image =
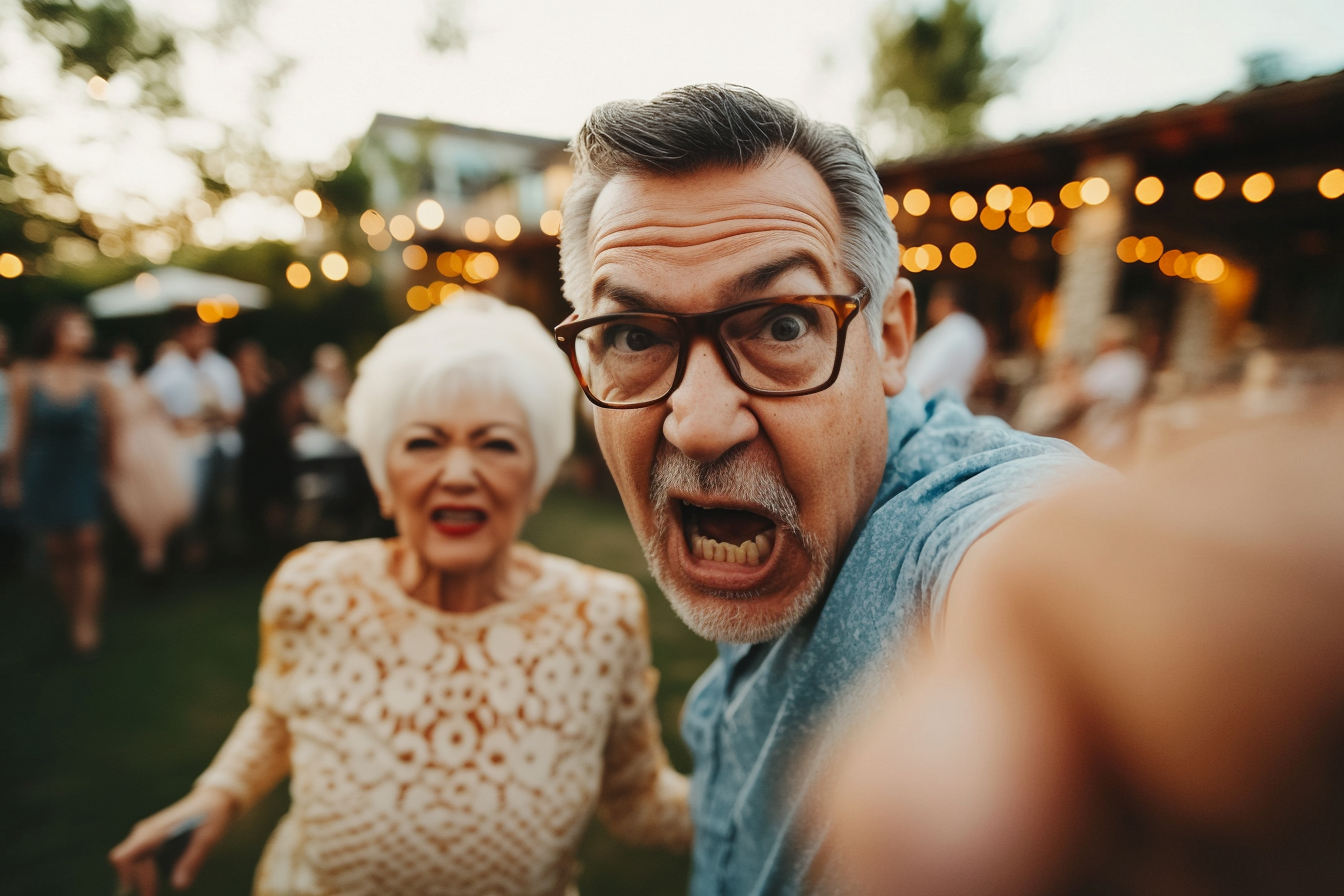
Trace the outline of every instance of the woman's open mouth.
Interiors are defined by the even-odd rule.
[[[478,508],[461,506],[444,505],[432,509],[430,516],[433,527],[442,534],[453,537],[461,537],[471,535],[483,528],[489,518],[485,511]]]
[[[759,566],[769,558],[775,546],[777,524],[768,517],[744,509],[702,506],[682,500],[680,504],[682,524],[687,547],[693,558],[747,566]]]

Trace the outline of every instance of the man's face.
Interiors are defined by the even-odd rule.
[[[597,435],[654,573],[680,615],[698,634],[716,640],[756,642],[782,635],[815,603],[828,581],[832,563],[875,496],[885,462],[887,435],[881,360],[864,319],[852,321],[839,379],[829,388],[813,395],[779,398],[752,396],[735,385],[708,339],[692,343],[683,382],[665,402],[643,409],[594,409]],[[605,186],[593,209],[588,240],[593,261],[593,299],[582,315],[646,309],[685,313],[709,311],[767,296],[856,293],[860,285],[840,265],[841,220],[835,202],[816,170],[791,152],[749,170],[709,169],[679,177],[621,175]],[[706,538],[725,546],[755,545],[756,563],[750,553],[705,550]]]
[[[215,332],[213,327],[202,323],[194,322],[186,325],[179,330],[177,338],[187,355],[193,359],[197,359],[214,345],[215,339]]]

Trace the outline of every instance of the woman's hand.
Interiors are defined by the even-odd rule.
[[[190,886],[209,852],[222,837],[237,812],[238,806],[233,796],[218,788],[201,786],[181,800],[136,824],[127,838],[109,853],[109,860],[116,869],[122,892],[137,892],[142,896],[156,896],[158,889],[158,874],[153,854],[165,841],[174,827],[189,818],[202,815],[204,821],[195,829],[187,848],[171,873],[171,883],[174,889],[180,890]]]

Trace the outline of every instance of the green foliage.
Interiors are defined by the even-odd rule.
[[[1007,63],[991,60],[984,48],[985,25],[972,0],[946,0],[936,14],[911,16],[893,3],[879,12],[874,21],[876,48],[872,62],[872,90],[867,104],[876,118],[891,120],[906,136],[915,152],[970,141],[980,136],[979,119],[985,105],[1006,90]]]

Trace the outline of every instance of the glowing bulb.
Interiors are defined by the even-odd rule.
[[[414,311],[418,312],[427,310],[431,306],[432,302],[429,290],[425,287],[420,285],[410,287],[406,297],[409,307]]]
[[[1226,266],[1223,260],[1217,254],[1202,254],[1194,261],[1193,268],[1194,275],[1204,282],[1212,282],[1217,280],[1225,274]]]
[[[1344,169],[1337,168],[1329,171],[1322,175],[1318,182],[1318,190],[1323,197],[1333,200],[1344,194]]]
[[[1157,202],[1162,196],[1164,192],[1164,183],[1155,176],[1147,176],[1139,181],[1135,187],[1135,196],[1138,202],[1144,205],[1151,205]]]
[[[476,282],[487,280],[497,275],[499,271],[499,264],[497,259],[491,252],[482,252],[471,255],[464,266],[464,276]]]
[[[388,231],[393,238],[403,242],[408,241],[414,237],[415,231],[415,226],[413,221],[406,215],[397,215],[392,218],[388,225]]]
[[[1030,190],[1020,186],[1012,188],[1011,193],[1011,202],[1009,208],[1011,212],[1025,213],[1032,203],[1034,198]]]
[[[1012,190],[1005,184],[996,184],[987,191],[986,198],[986,205],[993,210],[1001,212],[1006,211],[1011,207],[1013,200]]]
[[[543,233],[552,236],[556,236],[560,233],[562,221],[562,216],[559,210],[552,209],[545,212],[541,215],[539,224]]]
[[[443,286],[438,299],[440,303],[445,302],[449,300],[456,295],[463,292],[464,288],[460,284],[452,283],[448,283]]]
[[[1139,239],[1133,236],[1127,236],[1121,240],[1117,245],[1116,252],[1121,261],[1128,263],[1132,263],[1138,260],[1137,250]]]
[[[506,214],[499,217],[495,223],[495,232],[499,238],[507,242],[514,240],[521,234],[521,224],[517,217],[511,214]]]
[[[216,299],[220,307],[222,319],[231,319],[236,317],[239,312],[240,308],[238,300],[233,296],[229,294],[221,294]]]
[[[978,204],[974,197],[967,192],[961,191],[952,196],[949,203],[950,210],[954,218],[961,221],[969,221],[974,218],[979,210]]]
[[[370,236],[380,233],[384,230],[386,225],[382,216],[375,210],[369,209],[362,214],[359,222],[361,230]]]
[[[1038,200],[1030,205],[1026,212],[1027,221],[1032,227],[1041,228],[1048,226],[1053,222],[1055,214],[1053,207],[1048,201]]]
[[[889,219],[893,219],[899,212],[900,206],[896,199],[892,196],[884,193],[883,198],[884,205]]]
[[[349,274],[349,263],[342,253],[333,251],[325,254],[320,259],[319,266],[324,276],[333,281],[343,280]]]
[[[1073,250],[1073,242],[1071,232],[1066,228],[1062,228],[1054,234],[1051,240],[1051,245],[1055,252],[1063,257],[1071,254]]]
[[[1008,214],[1008,223],[1012,230],[1023,233],[1031,229],[1031,225],[1025,213],[1013,211]]]
[[[1258,203],[1269,197],[1272,193],[1275,185],[1272,176],[1265,172],[1258,172],[1247,178],[1242,185],[1242,194],[1249,202]]]
[[[906,270],[913,273],[923,271],[923,266],[919,257],[921,251],[919,247],[909,247],[902,252],[901,264]],[[927,260],[927,252],[923,253],[924,260]]]
[[[969,268],[975,263],[977,256],[976,250],[969,242],[958,242],[951,249],[948,256],[950,261],[957,267],[963,269]]]
[[[304,189],[296,193],[293,202],[300,214],[308,218],[316,218],[322,211],[322,200],[312,189]]]
[[[436,230],[443,224],[445,216],[442,206],[436,201],[432,199],[425,199],[417,206],[416,218],[422,227],[428,230]]]
[[[7,279],[13,279],[18,277],[23,273],[24,267],[23,261],[17,256],[11,253],[0,254],[0,277]]]
[[[453,252],[444,252],[439,255],[436,261],[436,266],[439,272],[449,277],[457,276],[461,274],[463,266],[462,258]]]
[[[474,242],[483,242],[489,237],[491,228],[489,221],[480,217],[472,217],[467,220],[463,226],[464,235],[470,240]]]
[[[1006,220],[1005,212],[1001,210],[986,206],[981,212],[979,217],[980,221],[984,227],[990,230],[996,230],[1002,227]]]
[[[1083,203],[1081,195],[1081,183],[1073,180],[1060,189],[1060,198],[1061,204],[1070,209],[1075,209],[1080,207]]]
[[[87,81],[87,91],[89,96],[96,100],[101,101],[106,99],[108,88],[108,84],[107,80],[99,76],[95,75]]]
[[[908,191],[903,198],[903,206],[908,213],[916,217],[921,216],[929,210],[931,203],[929,195],[922,189],[916,188]]]
[[[1139,260],[1149,264],[1158,261],[1162,255],[1164,247],[1160,239],[1154,236],[1148,236],[1139,241],[1136,248],[1136,253]]]
[[[222,310],[218,301],[214,298],[203,298],[197,302],[196,309],[199,319],[208,324],[214,324],[219,322],[223,317]]]
[[[421,246],[412,244],[408,246],[403,250],[402,257],[406,266],[412,270],[420,270],[424,268],[428,261],[428,255],[425,249]]]
[[[924,270],[936,270],[940,265],[943,257],[941,251],[935,246],[931,244],[926,244],[919,249],[925,253],[923,264]]]
[[[305,288],[310,284],[312,277],[311,272],[306,265],[296,261],[290,264],[287,268],[285,274],[287,282],[295,289],[301,289]]]
[[[1083,202],[1089,205],[1099,205],[1108,198],[1110,191],[1110,184],[1103,178],[1094,176],[1086,179],[1080,184],[1079,195]]]
[[[389,248],[392,242],[392,237],[388,231],[384,230],[368,236],[368,242],[371,248],[381,252]]]
[[[1177,249],[1171,249],[1163,254],[1158,261],[1159,270],[1164,274],[1168,276],[1177,276],[1176,267],[1176,262],[1182,255],[1181,251]]]
[[[1217,197],[1223,192],[1225,184],[1223,177],[1216,172],[1211,171],[1199,176],[1194,185],[1194,192],[1197,197],[1204,200],[1210,200]]]

